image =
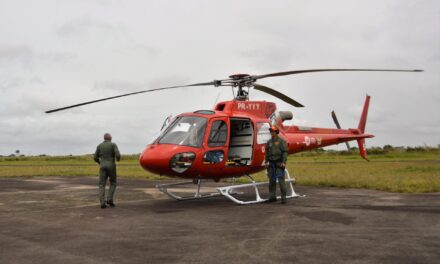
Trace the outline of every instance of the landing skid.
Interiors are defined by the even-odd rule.
[[[260,203],[267,201],[268,199],[261,198],[258,187],[264,185],[268,186],[269,182],[256,182],[250,175],[246,175],[251,181],[251,183],[234,185],[216,188],[217,192],[203,193],[200,192],[201,180],[185,182],[162,184],[156,186],[160,191],[166,194],[172,198],[180,201],[183,200],[189,200],[206,198],[210,197],[214,197],[222,195],[234,202],[241,205]],[[189,184],[197,184],[197,188],[196,192],[192,195],[185,196],[181,196],[174,192],[169,189],[175,188],[181,186],[187,185]],[[239,199],[234,195],[238,194],[242,194],[242,192],[236,192],[236,190],[245,188],[249,188],[249,187],[253,188],[255,192],[255,200],[245,201]],[[285,198],[293,198],[304,197],[304,195],[300,195],[295,192],[293,186],[295,183],[295,179],[291,177],[289,173],[286,168],[285,173],[287,179],[285,180],[289,187],[288,194]],[[277,198],[279,199],[282,197],[278,196]]]
[[[180,201],[183,200],[189,200],[205,198],[210,197],[220,196],[221,194],[217,192],[211,193],[201,193],[200,190],[201,184],[201,180],[197,180],[196,182],[192,181],[175,183],[163,184],[156,185],[156,186],[159,190],[172,198],[173,198]],[[196,183],[197,184],[197,188],[196,192],[192,195],[185,196],[181,196],[174,192],[168,189],[183,186],[188,185]]]

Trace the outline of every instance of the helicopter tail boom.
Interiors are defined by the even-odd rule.
[[[305,150],[309,150],[329,146],[356,140],[358,144],[361,157],[368,161],[365,145],[365,139],[375,137],[371,134],[365,133],[366,124],[370,100],[370,96],[367,94],[357,129],[356,128],[341,129],[339,124],[337,124],[338,129],[294,126],[283,126],[283,131],[287,141],[289,144],[289,154],[300,152]]]

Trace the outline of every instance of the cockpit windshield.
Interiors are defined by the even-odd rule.
[[[176,119],[164,133],[160,138],[159,143],[164,144],[169,144],[182,145],[194,147],[201,147],[207,124],[207,119],[202,117],[188,116],[177,117]]]

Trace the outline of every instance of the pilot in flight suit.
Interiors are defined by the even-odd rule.
[[[286,195],[287,193],[285,179],[285,168],[288,154],[287,149],[287,145],[285,141],[278,136],[279,130],[276,126],[272,126],[269,130],[270,130],[272,138],[267,142],[266,147],[266,158],[265,156],[267,170],[269,179],[269,190],[270,196],[268,202],[273,202],[277,200],[276,195],[276,185],[277,179],[280,185],[281,197],[281,201],[284,205],[286,202]]]
[[[94,155],[94,161],[100,165],[99,174],[99,197],[101,208],[107,208],[106,204],[114,208],[113,198],[116,187],[116,167],[115,160],[120,161],[120,153],[116,144],[111,142],[112,137],[108,132],[104,136],[104,142],[98,145],[96,151]],[[107,196],[107,200],[105,200],[105,187],[107,179],[109,177],[110,186],[109,191]]]

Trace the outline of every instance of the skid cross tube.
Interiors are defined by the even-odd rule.
[[[162,184],[156,185],[156,186],[159,190],[160,191],[166,194],[172,198],[180,201],[183,200],[188,200],[205,198],[210,197],[220,196],[221,194],[217,192],[211,193],[201,193],[200,190],[201,185],[201,181],[199,178],[197,181],[197,189],[194,195],[182,196],[178,195],[178,194],[168,189],[171,188],[187,185],[194,184],[194,182],[193,181],[183,182],[174,183]]]
[[[268,200],[261,198],[259,193],[258,186],[262,186],[270,184],[268,182],[255,182],[250,175],[245,175],[250,178],[252,182],[247,184],[243,184],[230,186],[221,187],[217,189],[221,194],[229,199],[234,202],[240,205],[244,205],[264,202]],[[231,193],[236,189],[245,188],[249,187],[254,187],[255,192],[256,196],[255,200],[246,201],[240,200],[236,197],[232,196]],[[303,195],[299,195],[294,191],[293,184],[295,183],[295,179],[291,177],[287,169],[286,168],[285,173],[286,177],[287,175],[286,183],[288,183],[290,187],[290,194],[286,195],[286,198],[293,198],[304,197]],[[282,198],[279,195],[277,198],[278,199]]]

